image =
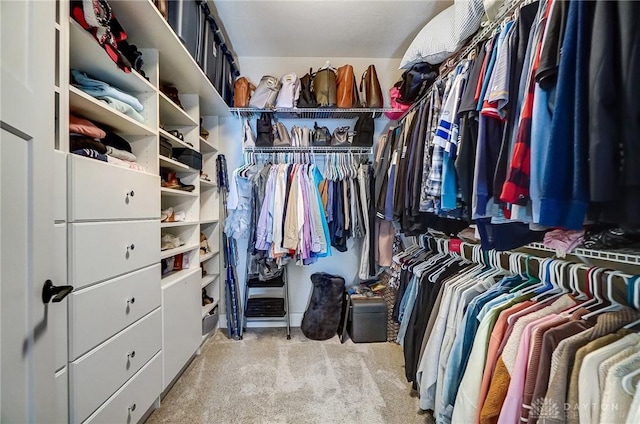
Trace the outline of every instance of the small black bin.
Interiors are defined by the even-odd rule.
[[[202,154],[192,149],[186,148],[173,148],[173,157],[178,161],[190,167],[198,170],[202,170]]]
[[[371,297],[356,297],[352,296],[350,302],[348,323],[347,327],[350,338],[356,343],[377,342],[386,342],[387,338],[387,305],[383,298],[375,296]]]

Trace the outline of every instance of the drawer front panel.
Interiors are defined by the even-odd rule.
[[[158,218],[160,214],[160,198],[159,193],[160,177],[103,163],[74,155],[70,155],[70,175],[69,188],[70,198],[69,217],[71,221],[96,220],[131,219]]]
[[[69,270],[71,279],[70,283],[77,289],[93,283],[105,280],[156,263],[160,263],[160,230],[159,221],[130,221],[126,222],[68,224],[71,228],[70,235],[71,253],[69,257]]]
[[[141,318],[160,305],[161,300],[160,277],[161,271],[159,263],[151,266],[102,283],[97,284],[82,290],[73,292],[69,299],[70,322],[69,331],[70,335],[69,344],[70,351],[69,360],[75,359]]]
[[[135,423],[139,422],[145,413],[159,395],[161,391],[161,359],[162,353],[160,352],[148,363],[129,381],[120,389],[85,422],[92,424]]]
[[[71,409],[74,422],[82,422],[115,392],[161,349],[161,313],[159,308],[153,312],[86,355],[70,364],[71,400]]]
[[[54,150],[53,160],[54,180],[53,188],[54,190],[54,218],[56,222],[67,221],[67,153],[56,150]]]
[[[67,316],[68,300],[71,298],[68,296],[60,302],[50,304],[49,312],[54,336],[56,340],[55,349],[55,366],[56,372],[67,365],[67,339],[68,335]],[[54,257],[54,267],[52,274],[52,280],[56,286],[67,285],[67,265],[66,261],[67,251],[67,227],[64,223],[54,225],[54,242],[55,246],[52,253]]]

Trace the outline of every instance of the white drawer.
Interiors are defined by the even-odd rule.
[[[54,150],[53,160],[54,180],[53,189],[54,187],[54,218],[56,222],[67,221],[67,172],[66,168],[67,162],[67,153],[58,150]]]
[[[70,283],[76,289],[156,263],[160,263],[160,228],[159,221],[128,221],[126,222],[92,223],[70,224],[70,245],[69,266]]]
[[[138,423],[155,400],[160,395],[161,389],[161,360],[162,352],[160,352],[148,363],[129,381],[121,388],[90,417],[84,422],[92,424],[103,424],[125,423],[129,424]]]
[[[69,329],[69,360],[75,359],[141,318],[160,305],[161,300],[160,277],[161,271],[159,263],[150,267],[142,269],[108,281],[94,285],[79,291],[75,291],[68,297],[70,322]]]
[[[161,205],[159,196],[160,180],[159,176],[143,173],[75,155],[69,155],[70,166],[69,181],[69,221],[127,219],[159,218]]]
[[[66,367],[56,373],[55,378],[55,419],[54,423],[60,424],[69,423],[68,408],[68,375]]]
[[[84,356],[70,364],[70,392],[71,400],[70,404],[72,422],[82,422],[113,394],[161,349],[161,313],[158,309]]]
[[[49,308],[50,318],[55,339],[55,351],[54,355],[56,372],[61,369],[67,364],[67,339],[68,335],[67,316],[68,300],[71,297],[67,297],[59,303],[52,303]],[[54,285],[58,286],[67,285],[67,227],[65,223],[54,225],[54,248],[52,252],[54,259],[54,267],[51,274]]]

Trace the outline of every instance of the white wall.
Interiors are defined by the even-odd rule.
[[[326,272],[343,276],[348,286],[357,282],[360,259],[361,239],[350,239],[347,245],[349,251],[342,253],[332,248],[332,257],[322,258],[314,265],[301,267],[294,264],[288,265],[290,310],[292,326],[299,326],[311,292],[310,275],[316,272]],[[301,78],[311,67],[315,70],[323,66],[327,59],[312,57],[305,58],[281,57],[239,57],[240,72],[257,85],[262,75],[271,75],[278,78],[287,73],[294,72]],[[328,58],[332,66],[336,68],[348,63],[353,65],[358,85],[362,74],[371,63],[375,65],[385,100],[385,106],[389,105],[388,90],[400,78],[399,59],[359,58]],[[220,120],[221,154],[225,154],[230,174],[243,163],[241,140],[241,119],[225,118]],[[240,257],[237,270],[239,283],[244,287],[247,239],[239,240],[238,247]],[[349,125],[353,128],[356,120],[318,120],[318,126],[326,125],[331,131],[339,126]],[[374,142],[378,140],[379,135],[388,128],[389,122],[387,118],[383,117],[376,120],[376,131]],[[313,120],[283,120],[288,129],[293,125],[313,127]],[[255,119],[250,123],[255,132]],[[226,325],[225,319],[221,319],[222,325]],[[276,325],[278,324],[269,322],[265,325]]]

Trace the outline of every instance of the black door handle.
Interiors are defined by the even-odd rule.
[[[72,292],[74,286],[54,286],[52,280],[46,280],[43,287],[42,296],[43,303],[48,304],[51,300],[55,303],[61,302],[68,294]]]

